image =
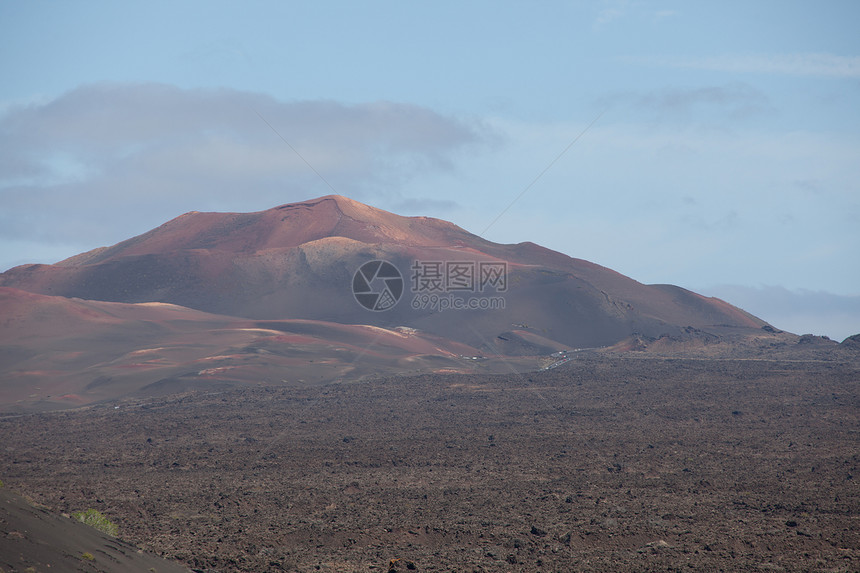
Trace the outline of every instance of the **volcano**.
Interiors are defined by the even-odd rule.
[[[766,323],[722,301],[669,285],[645,285],[604,267],[529,243],[505,245],[493,243],[442,220],[425,217],[403,217],[339,196],[328,196],[252,213],[187,213],[143,234],[110,247],[96,249],[52,265],[22,265],[0,275],[0,285],[46,295],[125,303],[162,302],[216,314],[260,320],[303,319],[387,327],[406,326],[500,354],[536,354],[550,349],[610,346],[634,334],[649,337],[676,336],[692,329],[714,333],[728,329],[760,329]],[[358,268],[371,261],[384,261],[399,271],[403,289],[395,294],[379,283],[379,296],[388,294],[384,312],[370,312],[354,291]],[[373,294],[373,284],[362,286]]]
[[[0,403],[41,403],[46,408],[88,403],[126,395],[213,387],[221,383],[317,383],[403,373],[523,371],[549,365],[552,356],[587,349],[638,349],[646,341],[720,341],[739,336],[777,336],[778,331],[761,320],[725,302],[670,285],[645,285],[607,268],[529,243],[493,244],[447,221],[425,217],[403,217],[337,195],[250,213],[187,213],[139,236],[49,265],[20,265],[0,275],[0,354],[3,358]]]

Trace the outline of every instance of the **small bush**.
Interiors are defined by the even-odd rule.
[[[72,514],[72,517],[105,533],[108,535],[115,537],[118,533],[118,526],[110,521],[107,517],[97,510],[91,508],[83,512],[77,512]]]
[[[94,557],[92,553],[88,552],[84,552],[81,556],[81,560],[93,561]]]

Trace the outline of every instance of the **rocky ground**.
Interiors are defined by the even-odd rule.
[[[97,508],[119,525],[121,538],[199,571],[832,571],[860,571],[860,364],[837,360],[699,359],[636,358],[579,353],[569,363],[543,373],[484,376],[421,376],[302,388],[251,388],[103,405],[80,410],[9,417],[0,420],[0,477],[7,486],[60,513]]]

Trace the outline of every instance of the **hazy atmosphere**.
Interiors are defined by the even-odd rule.
[[[335,193],[399,214],[437,216],[499,243],[529,241],[612,268],[643,283],[670,283],[727,300],[785,330],[842,338],[860,332],[860,71],[860,5],[856,2],[438,2],[423,4],[392,2],[246,2],[0,3],[0,271],[23,263],[52,262],[141,233],[187,211],[252,211]]]

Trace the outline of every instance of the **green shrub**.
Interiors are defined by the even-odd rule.
[[[92,553],[88,552],[84,552],[81,556],[81,560],[93,561],[94,557]]]
[[[107,517],[97,510],[91,508],[83,512],[77,512],[72,514],[72,517],[103,532],[111,536],[117,536],[118,532],[118,526],[110,521]]]

